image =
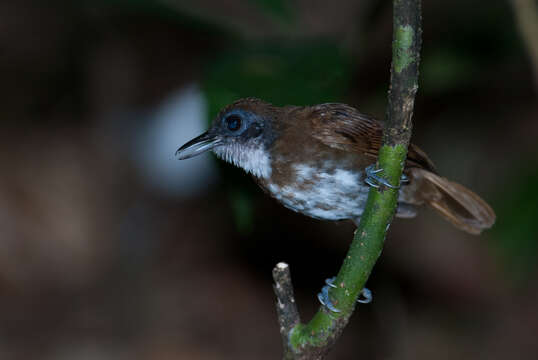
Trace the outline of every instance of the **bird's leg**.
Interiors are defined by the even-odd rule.
[[[322,305],[326,307],[331,311],[337,313],[341,311],[334,306],[330,300],[328,292],[330,287],[334,288],[338,287],[334,283],[336,276],[325,280],[326,285],[322,289],[320,293],[318,293],[318,299]],[[364,304],[370,303],[373,299],[371,291],[364,287],[359,295],[363,297],[357,300],[357,302]]]
[[[382,169],[375,169],[375,163],[365,168],[366,177],[364,181],[369,185],[375,188],[379,188],[381,184],[382,185],[389,188],[396,189],[399,187],[391,185],[388,181],[378,174],[384,170]],[[407,176],[403,175],[401,181],[408,182]]]

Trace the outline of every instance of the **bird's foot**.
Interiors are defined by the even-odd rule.
[[[333,277],[325,280],[326,285],[322,289],[320,293],[318,293],[318,299],[322,305],[326,307],[331,311],[337,313],[342,310],[337,309],[331,301],[328,292],[330,287],[334,288],[338,287],[334,284],[336,277]],[[367,288],[363,288],[360,294],[360,298],[356,301],[363,304],[370,303],[373,299],[371,291]]]
[[[372,164],[365,169],[366,177],[364,181],[369,185],[375,188],[379,188],[381,184],[382,185],[388,188],[395,189],[399,188],[398,186],[394,186],[388,182],[388,181],[378,174],[384,170],[382,169],[375,169],[375,164]],[[405,182],[408,181],[407,176],[403,175],[401,181]]]
[[[330,311],[338,313],[340,310],[336,308],[330,300],[328,292],[330,287],[335,288],[336,288],[336,285],[334,285],[334,281],[337,277],[333,277],[325,280],[326,285],[324,286],[323,287],[320,293],[318,293],[318,299],[323,306],[327,307]]]

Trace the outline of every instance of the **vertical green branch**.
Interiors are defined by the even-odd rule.
[[[422,33],[421,22],[421,2],[417,0],[394,0],[393,31],[392,62],[390,83],[384,135],[383,140],[384,146],[394,147],[399,144],[407,148],[410,141],[412,128],[412,119],[415,95],[418,89],[418,81]],[[382,164],[384,168],[390,166],[389,164]]]
[[[329,296],[333,304],[341,312],[333,312],[322,306],[307,325],[299,323],[298,312],[296,321],[286,322],[298,324],[290,329],[281,326],[281,331],[287,331],[282,336],[289,341],[284,341],[285,359],[321,359],[329,350],[342,332],[354,310],[358,298],[382,250],[385,237],[395,212],[399,190],[382,187],[377,189],[371,187],[366,205],[352,243],[334,283],[336,287],[330,289]],[[383,175],[391,184],[399,185],[406,158],[412,127],[412,119],[415,95],[418,88],[418,70],[420,58],[421,38],[421,0],[393,0],[393,38],[391,74],[383,142],[378,155],[377,167],[383,169]],[[284,297],[277,294],[279,307],[287,303],[295,303],[293,297]]]

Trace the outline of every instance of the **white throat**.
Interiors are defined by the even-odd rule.
[[[250,173],[259,178],[269,178],[272,170],[271,167],[269,154],[260,146],[246,146],[235,143],[219,146],[213,148],[213,152],[220,158],[243,169],[248,173]]]

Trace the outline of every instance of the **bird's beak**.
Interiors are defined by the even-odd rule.
[[[221,143],[221,138],[210,133],[206,132],[191,140],[179,148],[175,153],[179,160],[184,160],[196,156],[212,149]]]

